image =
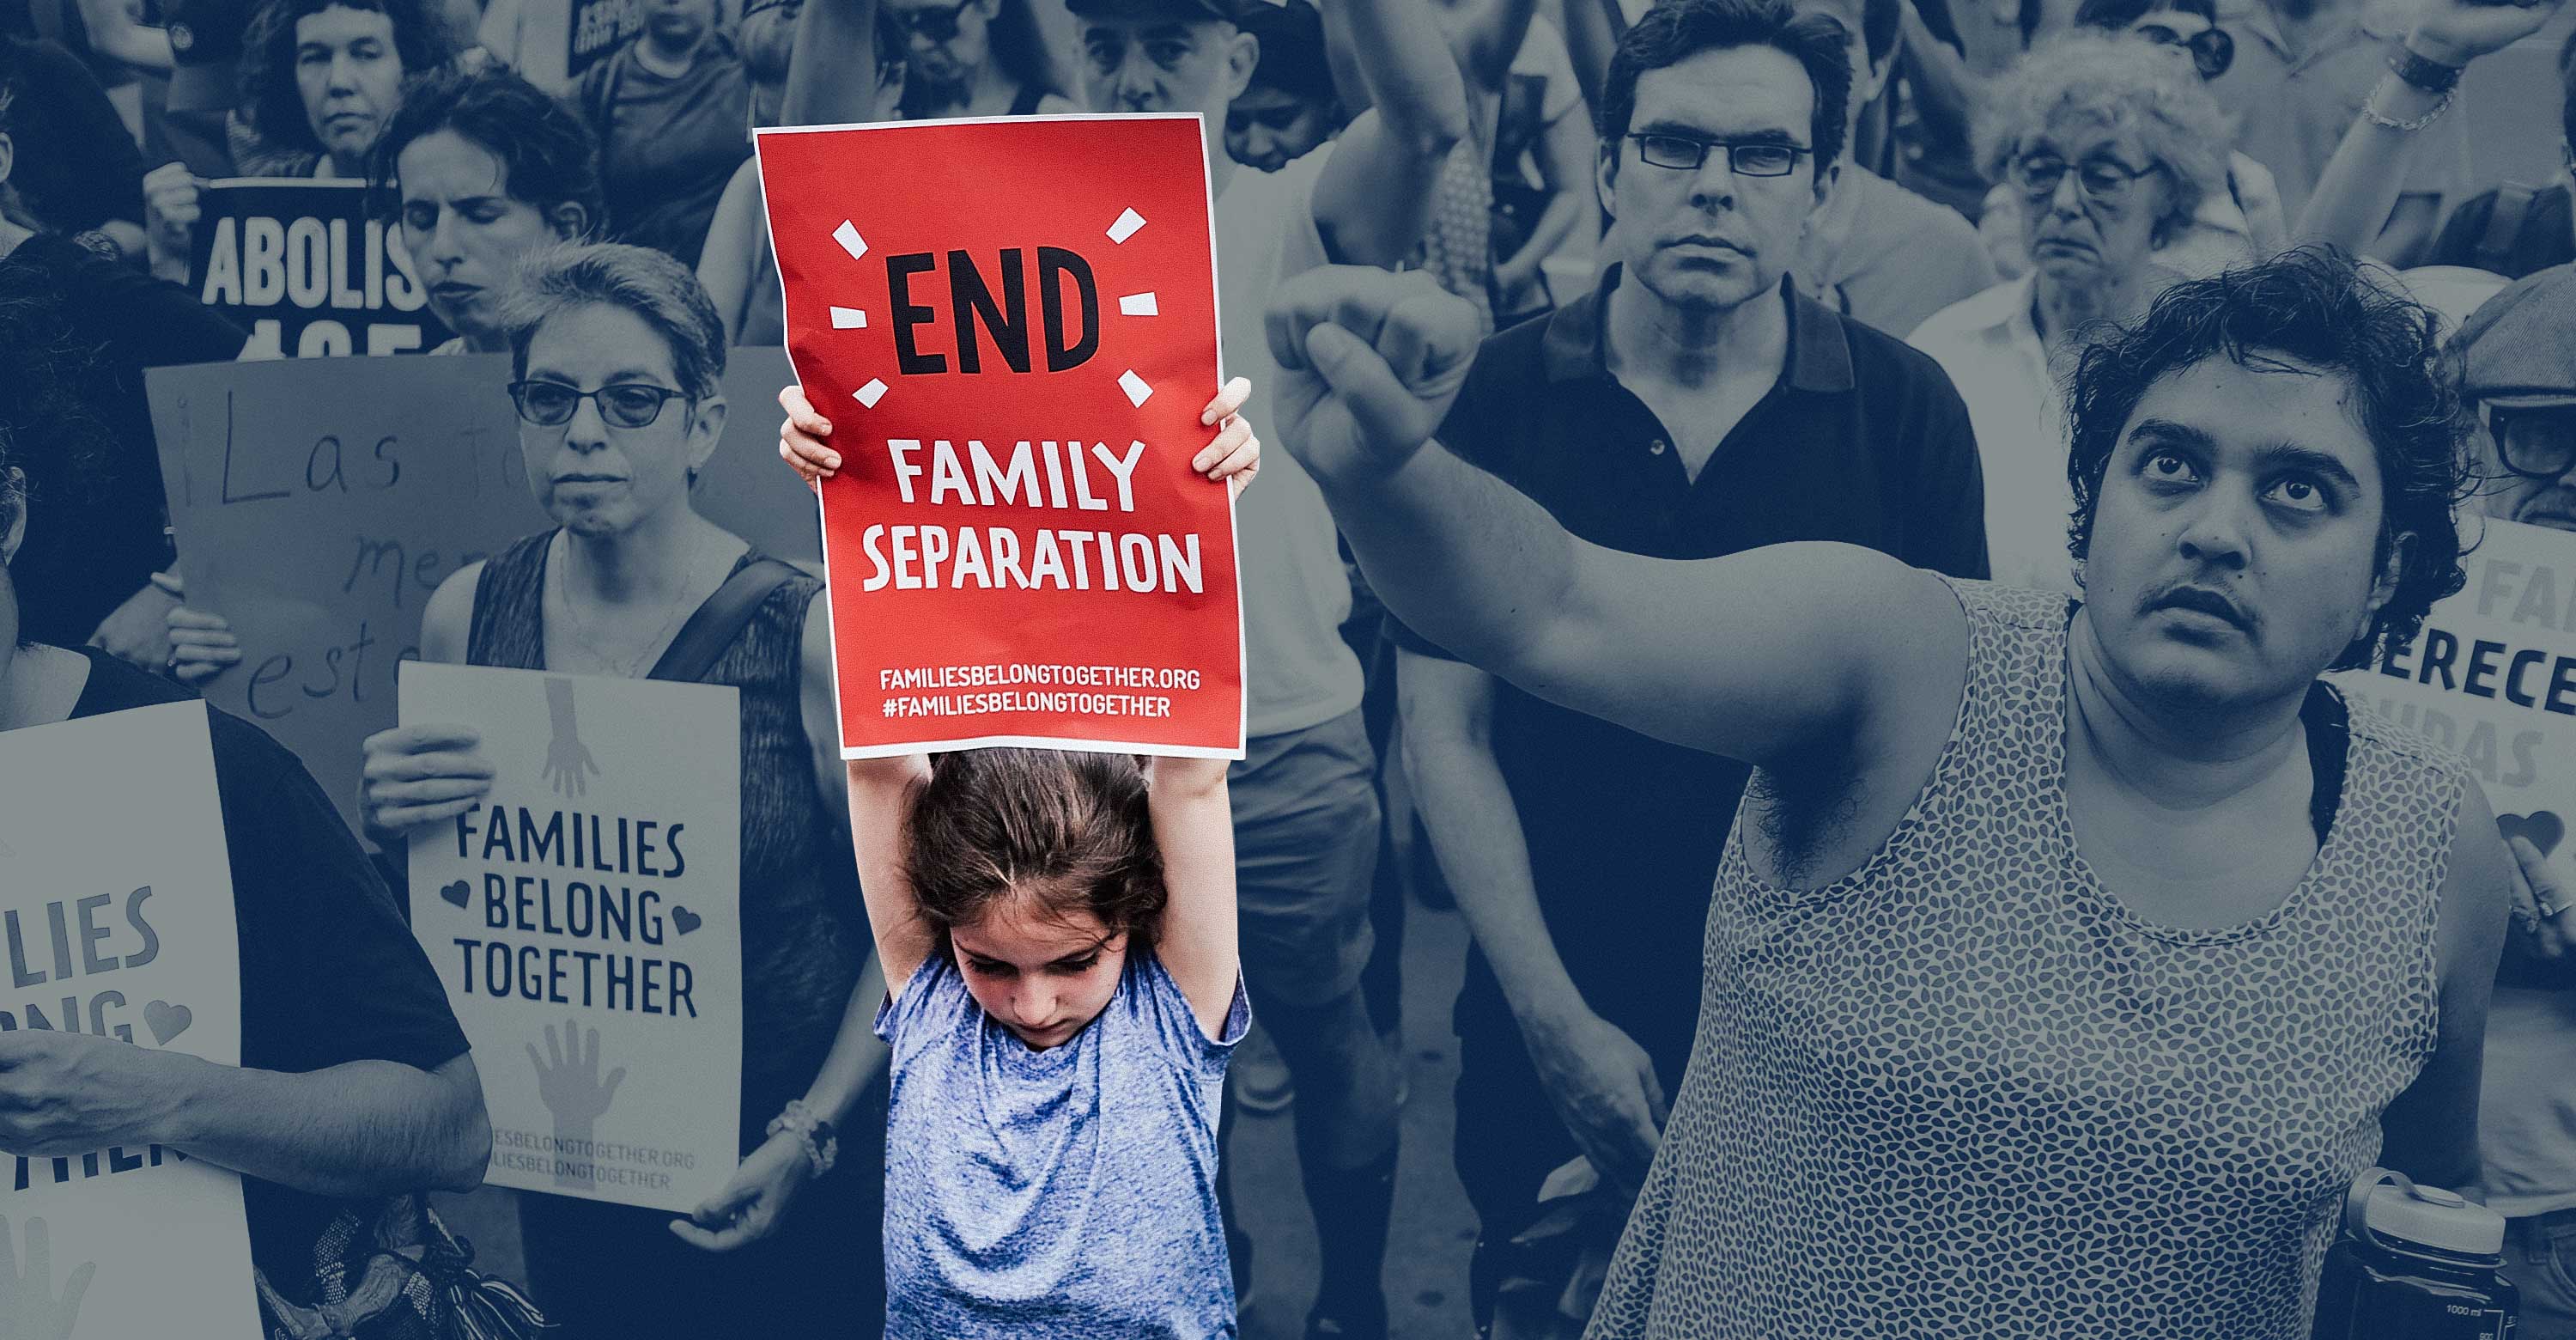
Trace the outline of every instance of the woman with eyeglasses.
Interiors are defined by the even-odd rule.
[[[2191,226],[2202,199],[2224,189],[2226,132],[2218,107],[2187,70],[2145,42],[2077,30],[2045,43],[1997,89],[1978,135],[1981,165],[2008,183],[2021,222],[2027,273],[1936,313],[1909,341],[1940,362],[1968,405],[1984,475],[1989,555],[1996,581],[2045,590],[2075,591],[2065,523],[2074,505],[2066,470],[2067,432],[2058,386],[2100,323],[2130,321],[2177,275],[2158,250]]]
[[[905,119],[1069,114],[1082,109],[1063,93],[1063,84],[1028,0],[880,0],[903,35],[896,51],[909,65],[900,112]]]
[[[521,273],[505,315],[528,486],[556,525],[446,579],[426,606],[421,642],[424,660],[650,678],[697,613],[731,610],[740,627],[697,679],[736,687],[741,708],[742,1162],[724,1188],[688,1217],[543,1194],[520,1198],[531,1290],[548,1314],[582,1336],[735,1336],[807,1334],[826,1319],[865,1319],[881,1312],[879,1176],[871,1147],[883,1120],[857,1111],[884,1065],[868,1014],[877,999],[847,826],[821,580],[765,555],[696,512],[691,487],[718,444],[728,407],[719,387],[727,353],[721,321],[691,273],[661,252],[600,244],[538,254]],[[415,722],[367,739],[362,801],[365,826],[389,850],[481,801],[494,775],[470,728]],[[650,722],[610,723],[606,729],[651,730]],[[855,1137],[836,1158],[834,1133]]]
[[[2227,154],[2225,189],[2204,194],[2189,224],[2161,247],[2160,263],[2183,275],[2198,276],[2276,255],[2292,244],[2278,188],[2270,170],[2241,151]],[[2231,34],[2220,25],[2212,0],[2086,0],[2075,17],[2076,28],[2144,40],[2189,69],[2203,84],[2224,74],[2233,64],[2236,49]],[[2030,269],[2011,183],[2004,180],[1991,189],[1978,223],[1979,234],[2003,279],[2016,279]]]

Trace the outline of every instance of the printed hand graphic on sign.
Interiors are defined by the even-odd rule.
[[[623,1067],[614,1068],[603,1080],[599,1073],[600,1043],[598,1029],[589,1029],[586,1046],[577,1020],[567,1019],[561,1039],[551,1023],[544,1030],[548,1057],[541,1059],[533,1043],[527,1045],[528,1054],[538,1073],[540,1099],[554,1118],[557,1143],[555,1179],[558,1186],[585,1187],[591,1184],[587,1146],[593,1135],[596,1120],[607,1112],[627,1073]]]
[[[82,1262],[68,1274],[59,1299],[52,1294],[52,1266],[48,1225],[42,1217],[24,1221],[24,1271],[5,1216],[0,1216],[0,1336],[10,1340],[68,1340],[73,1335],[82,1301],[96,1269],[95,1262]]]
[[[546,685],[549,716],[552,733],[543,774],[557,793],[577,797],[586,794],[586,775],[599,775],[601,770],[578,737],[574,707],[572,682],[565,678],[550,678]]]

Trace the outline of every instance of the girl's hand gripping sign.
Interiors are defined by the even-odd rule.
[[[1215,275],[1205,143],[1194,115],[1036,118],[759,131],[757,152],[796,373],[844,463],[820,488],[844,757],[1007,744],[1241,758],[1245,695],[1233,517],[1226,486],[1190,469],[1211,434],[1200,417],[1218,383]]]

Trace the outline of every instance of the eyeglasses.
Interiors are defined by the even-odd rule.
[[[2489,427],[2502,464],[2510,473],[2529,479],[2554,480],[2576,469],[2576,409],[2503,410],[2490,408],[2488,412]]]
[[[2113,159],[2098,156],[2089,158],[2072,167],[2083,196],[2097,202],[2111,204],[2125,197],[2135,180],[2157,171],[2161,164],[2133,170]],[[2040,201],[2053,198],[2071,166],[2054,156],[2035,155],[2016,160],[2011,169],[2016,186],[2030,199]]]
[[[2196,33],[2186,39],[2170,27],[2160,24],[2142,24],[2130,30],[2136,35],[2159,44],[2187,48],[2199,77],[2205,80],[2217,78],[2231,68],[2235,49],[2232,36],[2223,29],[2211,28]]]
[[[1641,160],[1653,166],[1682,171],[1698,171],[1713,150],[1725,149],[1731,171],[1737,175],[1756,177],[1779,177],[1791,174],[1800,158],[1813,153],[1811,148],[1774,141],[1750,141],[1734,142],[1668,133],[1643,133],[1626,136],[1638,143]]]
[[[935,5],[919,8],[887,7],[897,24],[910,35],[916,35],[931,43],[943,43],[959,35],[961,14],[978,0],[960,0],[957,4],[943,7]]]
[[[570,423],[583,399],[594,400],[605,423],[618,428],[645,428],[658,420],[667,402],[674,399],[695,401],[688,393],[646,383],[615,383],[587,392],[560,382],[524,380],[511,383],[508,389],[521,419],[542,427],[559,427]]]

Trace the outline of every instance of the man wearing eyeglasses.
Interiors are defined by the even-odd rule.
[[[1620,38],[1602,101],[1595,187],[1612,222],[1603,246],[1612,263],[1594,292],[1487,340],[1440,436],[1455,452],[1535,499],[1583,540],[1658,558],[1706,558],[1783,540],[1840,539],[1964,577],[1986,573],[1978,465],[1964,405],[1931,360],[1819,302],[1786,280],[1806,227],[1833,190],[1850,81],[1842,26],[1775,0],[1663,0]],[[1454,1161],[1482,1225],[1469,1281],[1479,1327],[1518,1309],[1556,1310],[1588,1253],[1603,1256],[1650,1161],[1689,1052],[1707,896],[1746,770],[1541,701],[1399,629],[1405,760],[1432,843],[1476,941],[1453,1020],[1462,1041]],[[1601,1178],[1590,1229],[1529,1240],[1550,1174],[1581,1155]]]
[[[2511,938],[2490,1008],[2479,1127],[2484,1186],[2490,1206],[2508,1217],[2508,1269],[2524,1293],[2520,1335],[2535,1340],[2576,1338],[2576,1180],[2576,1136],[2568,1115],[2576,1110],[2576,958],[2576,894],[2565,837],[2545,854],[2524,835],[2510,844],[2532,897]],[[2461,373],[2461,394],[2484,422],[2489,481],[2480,500],[2485,516],[2570,532],[2565,553],[2576,558],[2576,267],[2562,265],[2534,273],[2500,292],[2467,320],[2452,343]],[[2561,628],[2558,651],[2576,653],[2576,628]],[[2554,591],[2561,608],[2570,592]]]

